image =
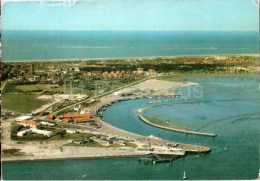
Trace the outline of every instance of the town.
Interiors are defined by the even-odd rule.
[[[174,97],[178,99],[184,99],[171,90],[176,87],[196,85],[188,82],[183,83],[169,82],[167,81],[184,81],[183,73],[196,75],[211,74],[249,74],[259,72],[257,56],[240,56],[224,56],[174,57],[126,59],[80,61],[30,62],[7,62],[1,63],[2,68],[2,98],[4,105],[1,113],[4,128],[2,134],[4,146],[8,144],[10,148],[4,148],[3,154],[10,160],[11,156],[26,155],[23,145],[26,142],[36,142],[47,145],[55,141],[54,152],[62,153],[68,157],[79,152],[88,153],[95,156],[96,152],[87,152],[93,148],[118,149],[111,155],[129,155],[158,154],[184,156],[185,152],[208,153],[210,148],[203,146],[195,146],[162,140],[152,135],[147,137],[130,133],[112,126],[102,120],[106,108],[120,101],[126,101],[130,99],[146,99],[150,103],[160,103],[168,100],[159,98]],[[33,148],[28,152],[39,157],[43,156],[45,152],[40,146],[39,150]],[[194,133],[205,135],[217,135],[202,133]],[[153,101],[149,100],[154,97],[158,98]],[[107,151],[102,153],[106,155]],[[86,150],[85,147],[91,148]]]

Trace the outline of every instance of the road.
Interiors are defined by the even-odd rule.
[[[110,94],[120,90],[134,85],[145,81],[151,79],[156,78],[161,76],[151,76],[153,77],[148,77],[148,78],[137,81],[124,86],[120,87],[104,93],[96,96],[85,99],[86,100],[79,101],[76,103],[69,105],[58,110],[53,112],[54,115],[56,115],[60,112],[68,108],[69,108],[73,107],[84,102],[89,101],[93,99],[101,98],[102,97]]]

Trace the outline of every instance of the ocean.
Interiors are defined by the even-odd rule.
[[[259,162],[260,110],[259,79],[259,75],[239,75],[235,76],[190,76],[187,80],[199,83],[203,94],[197,95],[192,87],[189,95],[186,100],[178,100],[175,98],[161,98],[161,103],[149,104],[150,99],[143,99],[124,101],[109,106],[104,113],[104,120],[112,125],[126,130],[131,132],[149,136],[151,135],[172,141],[210,146],[212,151],[208,154],[189,155],[170,163],[158,164],[155,165],[139,163],[137,158],[133,157],[119,158],[78,159],[39,161],[13,162],[3,162],[3,178],[12,180],[17,179],[25,180],[42,179],[68,180],[81,179],[97,180],[102,179],[125,179],[130,180],[135,179],[144,180],[181,180],[184,170],[189,178],[193,180],[211,180],[237,179],[241,180],[250,179],[254,179],[258,178]],[[151,107],[144,112],[145,117],[156,118],[185,126],[190,130],[197,130],[217,134],[216,138],[205,137],[196,135],[187,135],[157,128],[144,123],[138,117],[138,110],[145,107]],[[183,92],[186,90],[177,90],[177,92]],[[157,106],[156,110],[153,106]]]
[[[33,61],[40,60],[87,59],[110,58],[152,57],[163,56],[194,55],[206,55],[229,54],[258,54],[259,52],[258,32],[203,32],[149,31],[9,31],[2,31],[2,61]]]

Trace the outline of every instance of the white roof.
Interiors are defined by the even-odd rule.
[[[17,121],[22,121],[27,119],[31,119],[33,117],[31,116],[19,116],[21,117],[17,117],[16,120]]]

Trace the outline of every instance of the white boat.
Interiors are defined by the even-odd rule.
[[[184,170],[183,179],[184,180],[185,180],[189,177],[186,177],[186,174]]]

